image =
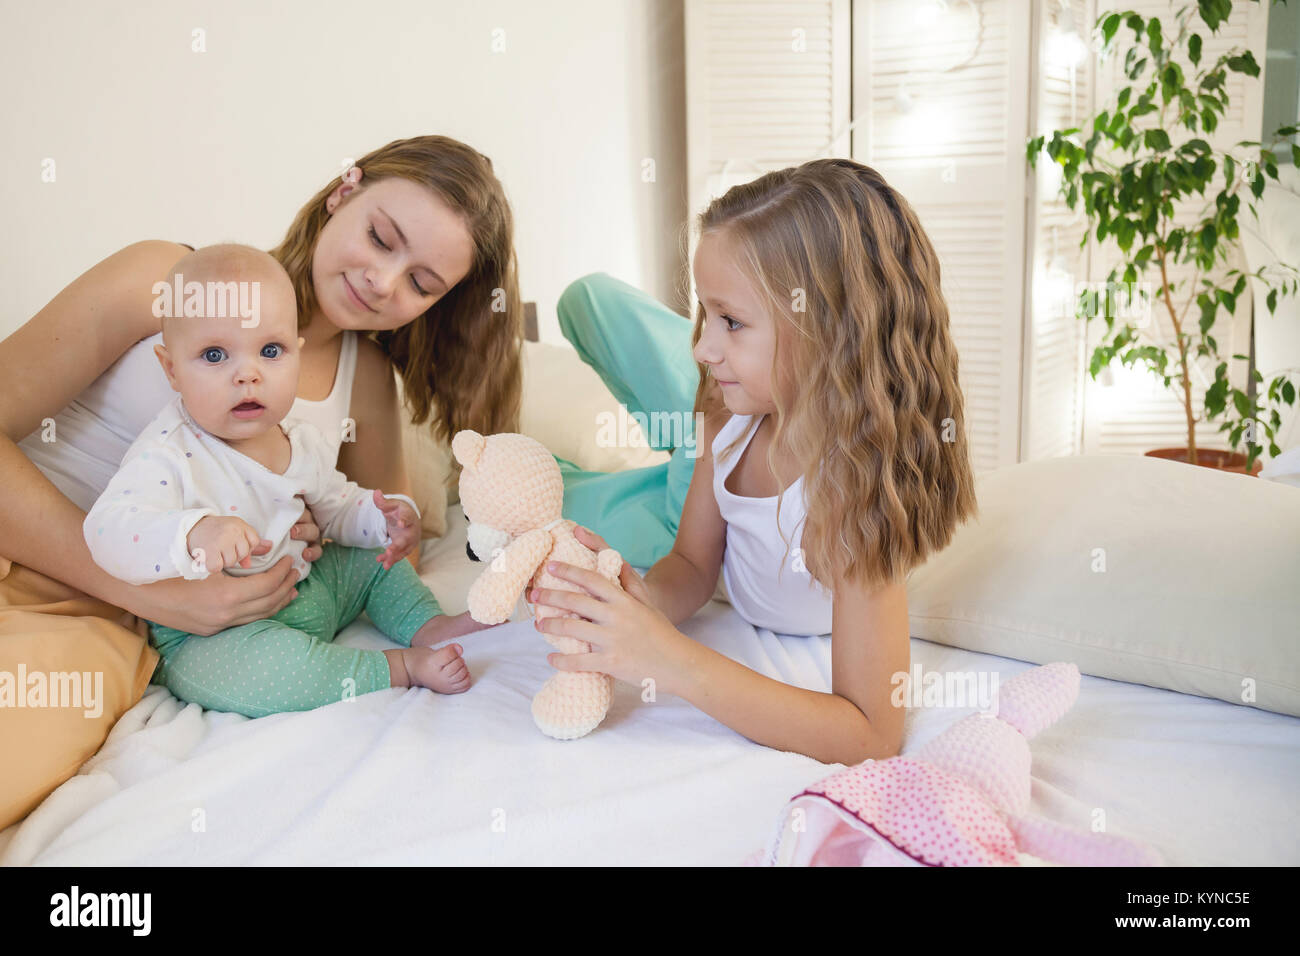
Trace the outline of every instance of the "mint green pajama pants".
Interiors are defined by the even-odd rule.
[[[342,647],[333,643],[337,633],[365,611],[377,628],[397,644],[409,647],[413,636],[425,622],[442,613],[441,607],[406,559],[386,570],[376,559],[383,549],[352,548],[328,542],[306,578],[297,584],[298,596],[273,617],[230,628],[205,637],[150,623],[151,640],[161,657],[151,682],[166,686],[176,697],[209,709],[258,717],[280,712],[309,710],[350,697],[391,687],[391,677],[384,651]]]
[[[560,328],[584,361],[595,370],[617,400],[631,411],[649,415],[657,412],[678,413],[688,429],[686,437],[670,428],[653,429],[647,438],[656,449],[673,452],[668,463],[611,473],[588,472],[557,456],[564,481],[563,516],[597,532],[633,566],[648,567],[672,550],[696,456],[709,449],[690,449],[694,443],[692,410],[699,378],[690,343],[692,323],[643,292],[604,273],[594,273],[570,283],[556,303]],[[667,441],[683,436],[683,444],[673,448]]]

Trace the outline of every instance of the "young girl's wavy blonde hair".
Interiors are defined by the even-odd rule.
[[[522,391],[520,347],[523,311],[518,286],[511,210],[489,159],[465,144],[445,136],[429,135],[392,142],[356,160],[363,173],[360,190],[390,177],[401,177],[429,188],[463,217],[475,249],[469,273],[425,312],[399,329],[368,332],[367,336],[387,354],[401,377],[412,424],[425,424],[433,416],[433,436],[445,440],[464,428],[488,434],[517,431]],[[305,324],[318,307],[312,279],[312,262],[320,233],[329,218],[325,200],[342,181],[340,175],[323,188],[299,212],[280,245],[269,251],[287,270],[295,288],[300,319]]]
[[[940,290],[940,266],[933,248],[910,205],[873,169],[848,159],[827,159],[768,173],[713,200],[697,221],[700,233],[723,233],[741,260],[736,263],[775,318],[777,359],[770,377],[777,425],[766,459],[771,470],[779,448],[801,463],[808,509],[801,542],[805,567],[825,587],[842,578],[870,587],[898,580],[948,544],[958,524],[977,513],[958,371],[958,356],[950,335],[948,309]],[[696,409],[705,405],[707,367],[701,364]],[[692,342],[698,344],[706,313],[698,306]]]

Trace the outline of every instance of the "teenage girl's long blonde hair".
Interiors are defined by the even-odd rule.
[[[517,431],[522,391],[520,348],[523,309],[519,295],[511,210],[488,157],[449,137],[429,135],[392,142],[356,160],[363,173],[361,189],[390,177],[401,177],[429,188],[463,217],[474,247],[470,273],[421,315],[400,328],[366,333],[389,357],[401,377],[405,399],[414,425],[433,420],[433,436],[447,441],[459,430],[472,429],[483,434]],[[337,176],[302,207],[281,244],[269,252],[284,266],[294,284],[300,318],[310,317],[318,307],[312,279],[312,261],[319,236],[329,217],[325,201],[342,180]]]
[[[700,233],[723,232],[740,259],[737,264],[777,322],[777,365],[771,379],[777,426],[767,456],[774,475],[775,454],[782,448],[801,464],[808,509],[800,543],[805,567],[827,588],[840,578],[871,587],[898,580],[948,544],[958,524],[977,513],[958,371],[958,356],[950,334],[948,309],[940,290],[940,264],[911,206],[871,168],[847,159],[823,159],[766,174],[713,200],[699,218]],[[696,408],[704,407],[707,368],[702,365]],[[706,316],[699,305],[692,342],[698,343]]]

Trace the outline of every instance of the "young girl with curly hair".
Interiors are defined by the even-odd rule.
[[[896,677],[910,668],[905,579],[910,571],[947,545],[958,525],[977,513],[958,369],[937,257],[911,206],[872,169],[847,159],[826,159],[767,174],[714,200],[702,215],[694,271],[699,301],[691,343],[699,374],[694,407],[703,413],[703,431],[671,550],[642,577],[625,561],[620,589],[591,572],[560,564],[552,572],[584,588],[581,592],[535,589],[529,599],[578,616],[540,620],[538,629],[582,642],[586,652],[550,655],[558,669],[600,671],[638,685],[653,678],[657,692],[678,695],[761,745],[848,765],[898,754],[906,709],[890,703]],[[676,628],[713,596],[720,571],[732,606],[751,624],[783,634],[831,634],[832,691],[823,694],[775,681],[689,638]],[[578,536],[591,548],[605,547],[605,539],[584,530]],[[675,326],[666,320],[645,324],[663,337]]]

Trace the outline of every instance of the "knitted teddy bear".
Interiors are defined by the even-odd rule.
[[[1158,866],[1164,862],[1157,852],[1143,844],[1114,835],[1077,829],[1028,815],[1031,795],[1029,739],[1058,720],[1076,701],[1081,677],[1076,664],[1058,662],[1026,670],[1000,686],[995,714],[977,713],[964,717],[912,755],[865,762],[828,777],[800,793],[784,811],[778,831],[765,856],[751,861],[768,865],[904,866],[1021,865],[1020,852],[1039,860],[1073,865]],[[801,827],[789,826],[798,807]]]
[[[468,592],[470,617],[482,624],[500,624],[510,617],[522,593],[533,587],[576,591],[581,589],[546,572],[547,562],[556,561],[595,571],[617,585],[623,557],[611,548],[595,554],[574,537],[575,522],[561,518],[563,483],[558,463],[541,443],[514,432],[485,436],[468,429],[454,435],[450,449],[462,468],[459,485],[461,503],[470,522],[468,544],[471,556],[488,563]],[[559,671],[550,678],[532,700],[532,715],[541,732],[558,739],[574,739],[586,735],[604,719],[612,700],[613,678],[602,673]],[[562,654],[588,653],[589,643],[572,638],[545,633],[545,639]],[[578,616],[570,612],[528,604],[536,618]]]

